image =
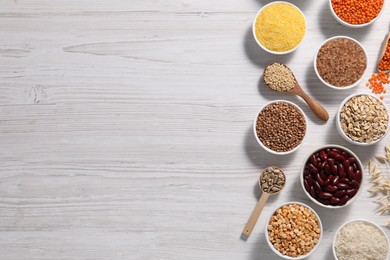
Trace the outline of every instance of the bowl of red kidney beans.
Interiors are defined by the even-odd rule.
[[[301,182],[303,189],[306,194],[314,203],[327,208],[339,208],[344,207],[352,203],[358,196],[361,190],[360,188],[363,182],[363,166],[359,158],[353,152],[346,148],[338,145],[328,145],[318,149],[312,153],[302,167]]]

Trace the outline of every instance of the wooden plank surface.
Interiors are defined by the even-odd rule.
[[[349,94],[368,91],[362,83],[356,90],[336,92],[323,86],[314,73],[313,56],[325,38],[337,35],[349,35],[361,41],[366,48],[370,59],[369,72],[373,71],[382,39],[389,30],[390,6],[388,2],[380,19],[372,27],[361,29],[348,29],[338,24],[330,14],[327,1],[290,1],[301,7],[308,21],[308,33],[301,47],[292,54],[284,56],[268,55],[257,46],[251,33],[251,24],[256,13],[268,0],[222,1],[169,0],[95,1],[0,0],[0,256],[1,260],[76,259],[226,259],[278,259],[267,246],[264,235],[265,220],[279,204],[292,200],[308,203],[319,213],[325,228],[324,238],[318,250],[310,259],[332,260],[331,243],[336,229],[345,221],[356,218],[366,218],[384,226],[389,218],[375,214],[376,207],[368,193],[368,182],[358,200],[348,208],[333,211],[317,207],[305,197],[299,182],[300,167],[309,153],[320,145],[333,143],[350,147],[365,162],[390,142],[389,137],[376,146],[364,148],[348,145],[336,132],[334,117],[339,104]],[[296,103],[307,113],[309,128],[304,146],[292,155],[280,157],[268,154],[257,145],[252,132],[252,122],[261,105],[273,99],[285,99]],[[265,65],[273,61],[284,62],[291,67],[303,88],[327,108],[331,117],[328,123],[322,124],[299,98],[272,92],[261,83],[261,74]],[[261,169],[274,164],[282,167],[287,175],[287,185],[283,193],[269,200],[251,237],[246,241],[240,240],[240,234],[259,196],[257,179]]]

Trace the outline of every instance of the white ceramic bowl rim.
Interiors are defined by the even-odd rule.
[[[341,230],[347,225],[354,222],[365,222],[372,225],[380,230],[381,232],[385,237],[388,247],[386,258],[387,259],[389,258],[390,252],[390,245],[389,240],[386,234],[386,233],[380,226],[373,222],[368,220],[362,219],[353,219],[355,220],[348,221],[340,226],[337,230],[334,236],[333,241],[332,248],[334,259],[338,260],[335,249],[336,239]]]
[[[352,24],[345,21],[340,18],[336,13],[333,8],[332,4],[332,0],[329,0],[329,7],[331,11],[332,14],[337,21],[341,24],[347,27],[354,28],[361,28],[369,25],[376,21],[381,15],[384,9],[385,3],[385,1],[384,1],[381,9],[377,16],[369,22],[368,23],[360,24]]]
[[[292,102],[285,100],[276,100],[268,102],[264,105],[263,105],[257,114],[253,124],[253,129],[255,137],[260,146],[267,151],[273,154],[280,155],[286,155],[295,152],[303,143],[307,134],[307,119],[305,114],[301,108],[297,105]],[[264,145],[259,138],[257,134],[256,128],[258,117],[262,110],[267,107],[267,106],[277,102],[281,102],[289,104],[293,106],[298,109],[298,111],[302,114],[305,121],[305,133],[301,142],[301,143],[291,150],[290,150],[286,152],[278,152],[271,149]]]
[[[355,93],[345,98],[340,105],[336,115],[336,126],[341,136],[347,141],[352,144],[363,146],[367,146],[375,144],[379,142],[384,139],[387,134],[388,134],[389,130],[390,117],[388,113],[388,109],[386,105],[382,100],[375,96],[369,93]],[[355,141],[349,138],[343,130],[342,131],[340,117],[341,111],[345,104],[352,98],[356,96],[360,96],[362,95],[371,96],[377,100],[382,104],[386,111],[388,116],[388,123],[386,131],[382,137],[372,142],[368,143],[363,143]]]
[[[312,201],[316,204],[322,207],[332,209],[337,209],[345,207],[349,205],[355,201],[363,190],[361,187],[364,180],[364,167],[359,157],[353,152],[349,149],[343,146],[332,144],[328,144],[316,149],[309,154],[303,164],[300,171],[300,178],[301,186],[304,192],[307,196]],[[361,184],[356,194],[352,198],[347,201],[347,203],[341,206],[325,205],[318,201],[309,194],[306,190],[304,186],[304,174],[303,174],[307,161],[310,157],[310,156],[318,151],[328,148],[336,148],[345,151],[355,158],[358,165],[362,173],[362,177]]]
[[[319,216],[316,211],[309,206],[303,203],[294,201],[290,201],[292,202],[288,202],[284,203],[276,208],[268,218],[266,223],[265,232],[266,239],[267,243],[273,252],[284,259],[288,259],[290,260],[294,259],[297,260],[304,259],[310,256],[318,247],[322,239],[323,233],[323,229],[322,222]],[[277,210],[282,207],[291,204],[297,204],[307,208],[313,212],[317,218],[320,229],[320,236],[317,243],[308,254],[297,257],[291,257],[284,255],[274,248],[274,247],[268,238],[268,225],[270,221],[270,220]]]
[[[255,17],[254,21],[252,25],[252,32],[255,39],[259,46],[264,50],[272,54],[281,55],[290,53],[296,50],[302,43],[306,35],[307,31],[307,21],[305,16],[301,9],[299,8],[295,5],[289,2],[283,1],[273,1],[275,2],[271,2],[262,7],[257,13]],[[278,52],[267,49],[266,47],[261,44],[257,38],[256,33],[256,24],[257,18],[264,9],[270,5],[276,4],[278,3],[282,3],[290,5],[290,6],[294,7],[300,12],[304,19],[305,23],[305,31],[302,39],[298,45],[292,49],[284,52]]]
[[[360,42],[353,38],[347,36],[341,35],[337,36],[336,36],[326,39],[321,45],[318,49],[314,58],[314,65],[315,73],[322,83],[329,87],[333,89],[340,90],[347,90],[357,86],[363,79],[366,72],[368,68],[369,60],[366,49],[365,48]],[[330,41],[334,40],[337,39],[348,39],[353,41],[359,45],[363,50],[364,53],[366,57],[366,68],[363,73],[360,79],[359,79],[354,83],[348,86],[340,87],[339,87],[332,85],[324,80],[320,75],[317,68],[317,60],[318,54],[320,50],[324,45]]]

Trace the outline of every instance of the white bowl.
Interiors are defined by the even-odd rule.
[[[252,25],[252,32],[255,39],[258,45],[264,50],[269,53],[279,55],[286,54],[290,53],[294,51],[300,46],[304,39],[306,35],[307,29],[307,21],[305,16],[301,10],[296,6],[288,2],[282,1],[275,1],[267,4],[260,9],[256,15],[254,21]],[[262,11],[267,7],[270,5],[274,4],[278,4],[276,3],[284,3],[294,7],[301,13],[304,19],[305,23],[305,32],[303,37],[300,43],[294,48],[288,51],[282,52],[278,52],[267,49],[266,47],[261,44],[257,38],[256,33],[256,22],[257,18]]]
[[[268,245],[275,254],[284,259],[288,259],[290,260],[294,259],[297,260],[304,259],[310,256],[318,247],[322,239],[323,233],[323,228],[321,220],[317,213],[310,207],[308,205],[298,202],[293,202],[288,202],[283,204],[276,208],[273,212],[269,217],[266,223],[265,232],[266,240]],[[307,208],[313,212],[317,218],[320,229],[320,236],[317,243],[313,248],[308,254],[297,257],[291,257],[284,255],[280,252],[274,248],[273,244],[270,241],[268,237],[268,226],[270,221],[272,217],[278,209],[282,207],[291,204],[297,204]]]
[[[372,225],[376,227],[382,232],[386,239],[388,245],[388,249],[386,257],[386,259],[388,259],[390,254],[390,250],[389,241],[387,236],[383,229],[376,224],[370,221],[362,219],[354,219],[356,220],[352,220],[345,223],[341,226],[338,229],[335,234],[333,241],[332,248],[334,259],[338,260],[335,249],[336,239],[342,228],[349,224],[353,222],[365,222]]]
[[[361,43],[354,39],[350,37],[346,36],[336,36],[328,39],[323,42],[320,47],[317,51],[315,56],[314,59],[314,69],[317,76],[323,84],[324,84],[330,88],[337,90],[347,90],[356,87],[363,79],[368,67],[369,62],[367,52],[363,45]],[[348,39],[353,41],[357,43],[363,50],[365,54],[366,58],[366,68],[362,75],[360,79],[351,85],[350,86],[340,87],[335,86],[330,84],[323,79],[320,75],[317,69],[317,57],[320,50],[322,46],[326,44],[328,42],[335,39]]]
[[[357,155],[347,148],[339,145],[330,144],[321,147],[317,149],[310,153],[306,160],[304,162],[301,168],[300,175],[300,182],[303,190],[306,195],[316,204],[322,207],[332,209],[336,209],[345,207],[353,203],[358,197],[361,193],[363,189],[362,189],[364,178],[364,167],[361,161]],[[356,159],[356,163],[360,169],[361,173],[362,173],[362,177],[359,188],[356,194],[352,198],[347,201],[347,203],[341,206],[325,205],[318,201],[309,194],[306,190],[304,186],[304,172],[306,164],[312,154],[313,154],[327,148],[336,148],[340,150],[344,151],[348,153]]]
[[[260,146],[265,150],[273,154],[278,155],[285,155],[290,154],[296,151],[303,143],[305,139],[307,132],[307,119],[305,114],[301,108],[295,104],[289,101],[283,100],[276,100],[267,103],[263,106],[257,114],[255,120],[254,119],[253,129],[255,137]],[[282,102],[287,103],[293,106],[298,109],[299,112],[303,115],[305,122],[306,125],[305,134],[300,144],[291,150],[286,152],[278,152],[271,149],[264,145],[259,138],[257,134],[256,128],[257,122],[258,117],[260,113],[263,109],[269,105],[278,102]]]
[[[332,6],[332,0],[329,0],[329,7],[334,18],[341,24],[347,27],[354,28],[360,28],[365,27],[371,24],[377,20],[381,15],[384,9],[385,3],[386,1],[384,0],[381,11],[379,12],[378,16],[374,18],[374,19],[367,23],[361,24],[351,24],[341,19],[335,12]]]
[[[364,93],[358,93],[349,96],[343,100],[339,107],[335,118],[336,122],[336,127],[340,135],[348,142],[355,145],[363,146],[367,146],[375,144],[379,142],[383,139],[384,139],[387,134],[389,130],[389,121],[385,134],[380,138],[370,143],[365,143],[357,142],[349,138],[343,130],[342,131],[340,117],[341,111],[346,102],[352,98],[356,96],[365,95],[370,96],[374,98],[380,102],[385,108],[388,114],[388,110],[385,103],[381,100],[375,96],[370,94]],[[389,115],[388,118],[389,120]]]

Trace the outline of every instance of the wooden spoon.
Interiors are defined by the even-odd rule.
[[[284,188],[286,181],[284,181],[283,186],[279,191],[272,193],[265,192],[262,188],[261,182],[260,181],[263,174],[265,174],[266,170],[266,168],[261,174],[259,180],[259,184],[261,191],[262,189],[262,194],[253,211],[251,215],[242,232],[242,234],[248,237],[250,236],[252,232],[254,227],[256,224],[261,212],[265,205],[269,197],[269,196],[277,194]],[[285,176],[282,170],[281,171],[282,173],[284,177],[286,177]]]
[[[320,119],[324,121],[328,121],[329,117],[328,113],[318,102],[313,99],[306,93],[303,90],[296,79],[296,78],[292,71],[286,65],[282,64],[284,66],[288,69],[289,69],[295,79],[294,86],[292,89],[288,90],[289,93],[297,95],[304,99],[304,100],[315,114]],[[268,65],[265,69],[264,72],[267,70]],[[266,84],[270,89],[274,89],[272,88]]]
[[[379,69],[379,64],[380,62],[383,58],[385,54],[388,43],[390,39],[390,31],[385,37],[384,41],[381,48],[379,57],[380,57],[378,61],[377,68],[378,71],[381,72],[387,73],[390,72],[390,68],[387,70],[383,71]]]

